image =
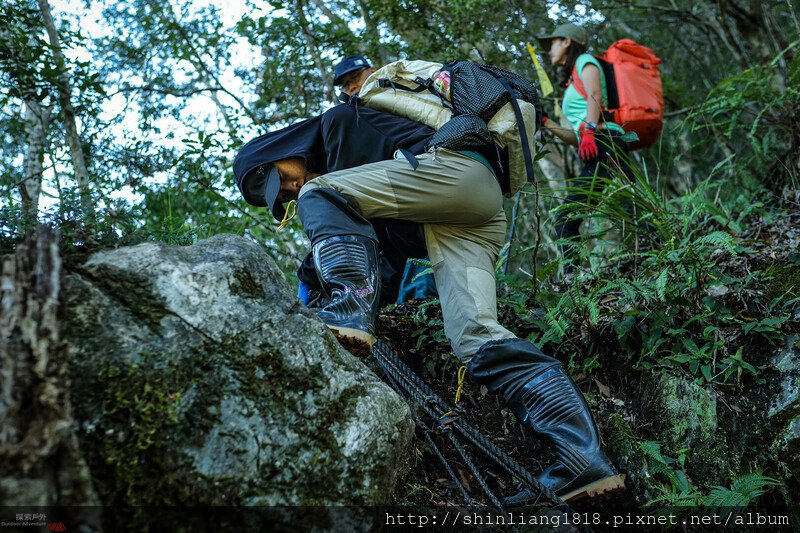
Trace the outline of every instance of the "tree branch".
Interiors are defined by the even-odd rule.
[[[309,48],[309,54],[312,56],[321,76],[326,80],[327,92],[326,99],[333,100],[335,95],[334,87],[332,81],[332,77],[330,71],[322,61],[321,54],[317,51],[316,40],[304,11],[304,0],[296,0],[297,16],[304,38]]]
[[[154,12],[162,14],[168,11],[168,16],[162,16],[162,20],[164,20],[176,30],[190,50],[193,57],[190,61],[201,76],[202,80],[207,83],[209,79],[219,86],[217,90],[228,95],[236,101],[247,115],[254,121],[257,120],[255,114],[244,102],[240,97],[224,87],[218,78],[206,65],[201,55],[183,26],[177,19],[171,9],[171,5],[168,2],[166,5],[158,4],[152,0],[148,1]]]
[[[166,88],[153,86],[125,86],[112,93],[109,93],[107,97],[110,98],[118,94],[122,94],[126,93],[139,91],[144,92],[149,92],[179,97],[187,97],[206,92],[214,92],[223,90],[223,88],[214,86],[179,90],[174,90]]]

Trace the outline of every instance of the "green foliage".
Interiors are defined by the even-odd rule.
[[[718,486],[714,486],[702,500],[702,505],[712,508],[746,507],[757,498],[779,483],[779,481],[773,478],[764,476],[758,473],[750,473],[735,479],[732,483],[730,488]]]
[[[426,267],[416,274],[414,276],[410,281],[413,282],[425,276],[430,275],[432,276],[434,273],[431,263],[429,259],[424,259],[410,258],[407,260],[417,266]]]
[[[681,1],[658,11],[632,5],[620,11],[614,2],[593,2],[586,21],[587,3],[576,0],[552,4],[526,1],[500,9],[486,0],[473,0],[453,5],[421,0],[406,2],[270,2],[249,6],[232,24],[226,15],[238,6],[124,0],[102,6],[102,34],[81,33],[81,14],[56,13],[60,41],[68,59],[63,72],[58,72],[42,26],[38,5],[30,0],[11,0],[0,9],[8,23],[0,36],[0,154],[0,208],[19,207],[28,127],[17,113],[22,96],[33,96],[54,113],[47,134],[44,183],[56,204],[75,186],[54,88],[60,74],[69,78],[90,174],[90,187],[98,196],[98,210],[112,209],[114,197],[128,197],[132,215],[154,235],[168,235],[185,225],[192,226],[195,239],[224,231],[247,235],[283,257],[285,268],[299,257],[303,238],[296,230],[277,235],[271,217],[244,205],[233,186],[229,167],[236,149],[252,135],[319,113],[333,102],[332,64],[345,54],[366,53],[377,65],[402,57],[445,61],[458,58],[470,58],[503,66],[531,78],[535,76],[524,45],[535,33],[551,29],[555,22],[578,19],[589,26],[595,52],[636,27],[638,40],[652,47],[661,57],[669,108],[691,108],[691,125],[678,132],[668,125],[662,144],[646,156],[647,161],[671,173],[658,188],[659,194],[680,187],[683,180],[672,166],[677,161],[700,176],[728,155],[706,146],[708,138],[736,136],[725,117],[728,110],[735,111],[731,119],[746,123],[750,141],[760,143],[759,160],[770,161],[771,149],[787,142],[791,118],[774,119],[795,108],[797,58],[792,44],[780,57],[774,43],[792,43],[792,24],[773,26],[755,16],[744,39],[736,19],[714,5],[698,12],[693,4]],[[674,233],[673,218],[646,188],[635,189],[650,218],[638,238],[646,240],[645,232]],[[732,42],[725,46],[707,41],[707,25],[723,24]],[[733,46],[756,35],[762,44],[743,55]],[[795,15],[783,5],[771,6],[773,15],[788,20]],[[174,142],[181,135],[174,126],[179,123],[198,144]],[[680,44],[667,28],[686,20]],[[578,306],[597,319],[594,302]],[[739,64],[763,65],[741,72]],[[532,244],[523,221],[521,235]],[[69,224],[81,227],[85,222],[77,219]],[[197,117],[197,108],[212,112]],[[685,45],[697,52],[686,55]],[[664,296],[666,279],[660,277]]]
[[[444,332],[444,323],[441,317],[440,301],[436,299],[431,299],[420,303],[412,316],[412,320],[415,327],[411,333],[412,338],[416,340],[414,348],[418,350],[427,344],[449,345]],[[426,350],[425,363],[424,367],[428,375],[432,377],[437,377],[437,368],[446,371],[454,371],[456,360],[446,351],[440,353],[434,349]]]
[[[699,382],[742,384],[747,378],[761,383],[763,366],[748,362],[747,347],[760,339],[769,343],[778,342],[798,300],[763,297],[769,276],[755,271],[731,275],[736,262],[756,252],[743,245],[740,237],[750,220],[766,215],[759,194],[743,189],[725,192],[709,178],[685,195],[669,199],[659,193],[641,171],[635,171],[632,181],[621,177],[599,179],[592,190],[580,190],[590,198],[585,203],[569,206],[571,216],[582,218],[591,217],[602,230],[585,236],[577,246],[578,262],[590,263],[590,269],[579,270],[564,292],[537,294],[537,301],[545,310],[540,316],[519,315],[533,323],[539,331],[530,338],[536,343],[557,345],[575,334],[575,328],[598,332],[611,330],[626,352],[639,352],[634,365],[643,370],[659,367],[685,370]],[[620,242],[591,248],[591,244],[600,241],[608,227],[615,228]],[[749,305],[760,308],[762,314],[755,319]]]
[[[793,42],[771,60],[732,74],[720,81],[710,92],[705,101],[691,111],[687,121],[691,132],[704,132],[713,135],[716,142],[725,143],[732,155],[724,161],[725,170],[732,175],[746,175],[773,183],[779,187],[789,184],[796,188],[800,184],[797,165],[792,163],[800,140],[794,125],[798,117],[797,110],[800,103],[800,59],[796,51],[800,41]],[[787,68],[787,58],[792,58]]]
[[[683,454],[677,459],[662,456],[659,442],[651,441],[640,442],[640,448],[648,459],[648,465],[654,477],[661,480],[654,485],[659,494],[646,505],[662,505],[665,511],[677,507],[704,507],[711,511],[722,508],[730,507],[745,508],[773,487],[779,484],[778,480],[755,473],[746,474],[733,480],[730,487],[712,486],[705,494],[690,482],[683,470],[683,460],[688,450],[682,450]]]
[[[701,493],[688,479],[682,469],[685,455],[678,459],[662,456],[659,442],[647,441],[640,444],[640,448],[648,459],[648,464],[654,476],[658,476],[667,482],[658,484],[656,488],[660,493],[657,497],[647,503],[647,505],[662,505],[670,508],[675,507],[695,506],[702,497]],[[677,464],[681,469],[676,470],[672,466]]]

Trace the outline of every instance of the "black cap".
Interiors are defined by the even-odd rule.
[[[335,66],[334,81],[334,85],[339,85],[342,77],[351,72],[364,68],[370,68],[371,65],[365,56],[360,55],[346,56],[340,63]]]
[[[278,221],[282,221],[286,213],[286,211],[283,205],[278,199],[280,192],[281,180],[277,169],[274,164],[270,164],[266,174],[266,185],[264,194],[267,206],[269,207],[274,217]]]

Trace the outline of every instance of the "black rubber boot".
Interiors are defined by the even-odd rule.
[[[375,242],[362,236],[347,235],[326,238],[314,244],[313,250],[315,265],[324,293],[330,298],[316,312],[322,320],[350,350],[359,353],[368,352],[376,340],[374,333],[374,322],[378,307],[380,291],[380,280],[378,269],[377,247]]]
[[[377,236],[373,227],[345,197],[335,190],[326,188],[316,188],[305,193],[298,201],[298,211],[305,231],[311,241],[314,266],[322,289],[322,297],[309,305],[334,333],[345,348],[358,355],[367,354],[376,340],[374,333],[374,320],[379,305],[380,287],[380,273],[377,248]]]
[[[539,438],[552,445],[558,459],[538,476],[538,480],[566,501],[586,496],[592,497],[625,489],[623,476],[617,472],[602,450],[599,433],[589,408],[581,393],[560,362],[544,354],[530,342],[520,339],[486,342],[468,364],[468,370],[474,379],[500,395],[521,423],[532,431]],[[530,505],[539,496],[527,489],[502,501],[503,505],[510,508]]]

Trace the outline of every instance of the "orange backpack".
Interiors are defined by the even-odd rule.
[[[628,143],[630,151],[647,147],[655,143],[662,131],[664,106],[662,82],[658,65],[661,61],[652,50],[629,39],[622,39],[613,43],[604,54],[597,56],[605,74],[608,97],[608,109],[603,109],[603,119],[621,125],[626,131],[634,131],[640,139]],[[572,70],[571,82],[582,97],[587,98],[586,90],[575,69]]]

